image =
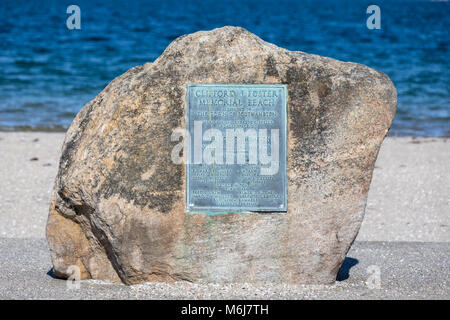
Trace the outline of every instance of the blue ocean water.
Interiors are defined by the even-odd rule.
[[[449,1],[379,0],[364,1],[346,0],[301,1],[257,0],[146,1],[132,0],[86,1],[0,0],[0,130],[30,129],[41,130],[62,130],[70,125],[73,118],[83,105],[94,97],[114,78],[134,66],[155,60],[172,40],[183,34],[229,25],[242,26],[265,40],[286,48],[365,64],[388,74],[398,89],[398,106],[396,118],[391,131],[391,135],[450,136],[450,51],[450,5]],[[369,30],[366,26],[366,9],[372,3],[381,8],[381,30]],[[81,30],[70,30],[66,28],[67,8],[72,3],[81,8]]]

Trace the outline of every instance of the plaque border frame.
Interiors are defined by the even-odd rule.
[[[188,191],[189,183],[189,164],[185,161],[184,165],[186,178],[185,185],[185,213],[191,214],[196,213],[204,213],[209,215],[224,214],[266,213],[271,213],[286,214],[288,211],[288,195],[287,180],[288,154],[287,150],[288,144],[288,124],[287,120],[288,88],[287,84],[257,83],[242,83],[238,84],[226,83],[210,83],[206,84],[202,83],[190,83],[186,85],[185,104],[185,114],[184,118],[186,131],[190,133],[189,122],[189,95],[190,89],[197,86],[212,87],[220,86],[237,87],[255,86],[264,85],[282,88],[284,91],[285,97],[283,105],[284,115],[281,116],[285,123],[284,130],[284,153],[285,169],[282,173],[283,195],[283,208],[276,210],[272,207],[257,207],[253,208],[249,207],[243,208],[231,207],[228,209],[222,208],[200,207],[196,206],[192,208],[189,204],[189,195]]]

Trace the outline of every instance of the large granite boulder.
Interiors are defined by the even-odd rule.
[[[180,37],[171,43],[157,61],[133,68],[114,80],[93,100],[84,106],[66,133],[47,226],[47,236],[56,275],[67,278],[69,265],[78,265],[82,278],[104,279],[132,284],[148,281],[249,282],[332,283],[361,225],[375,161],[381,144],[393,120],[396,107],[396,90],[387,75],[362,65],[280,48],[239,27],[225,27],[207,32],[203,31]],[[195,83],[246,84],[287,84],[287,123],[288,127],[287,174],[288,213],[235,213],[211,215],[200,213],[185,213],[185,166],[171,162],[173,129],[185,127],[186,85]]]

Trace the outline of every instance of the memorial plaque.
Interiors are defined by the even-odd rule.
[[[262,211],[271,212],[285,212],[287,208],[286,165],[286,85],[251,85],[193,84],[187,86],[187,111],[186,122],[188,134],[185,140],[190,142],[186,150],[187,161],[186,165],[187,179],[186,205],[188,212],[223,213]]]

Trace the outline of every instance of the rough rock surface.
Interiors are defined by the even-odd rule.
[[[66,135],[47,226],[47,236],[56,275],[68,277],[69,265],[79,265],[82,278],[106,279],[131,284],[148,281],[251,282],[332,283],[361,225],[376,156],[396,112],[396,90],[389,78],[384,74],[362,65],[283,49],[262,40],[242,28],[226,27],[206,32],[198,32],[175,39],[155,62],[133,68],[114,80],[93,100],[84,106],[73,122]],[[287,84],[288,90],[288,197],[289,211],[285,214],[185,214],[185,166],[173,164],[170,157],[174,143],[169,140],[173,129],[184,127],[186,87],[187,83]]]

